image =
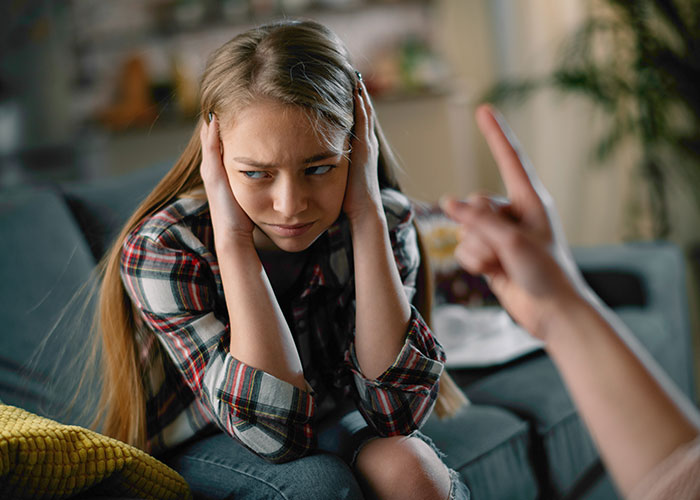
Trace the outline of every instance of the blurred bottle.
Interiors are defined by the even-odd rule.
[[[112,104],[98,112],[98,119],[106,127],[115,130],[122,130],[132,126],[150,126],[157,116],[157,107],[152,96],[150,80],[143,59],[137,55],[128,57],[123,66],[117,84],[116,93]]]
[[[193,77],[192,72],[183,59],[175,57],[172,60],[172,80],[174,84],[176,98],[179,111],[183,117],[192,117],[196,116],[198,109],[198,95],[196,79]]]

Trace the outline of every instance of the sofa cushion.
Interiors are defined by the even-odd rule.
[[[116,177],[87,182],[66,183],[60,187],[79,225],[87,239],[94,257],[99,260],[115,238],[126,221],[140,203],[150,192],[170,168],[170,162]]]
[[[95,263],[81,234],[62,198],[49,189],[32,188],[5,194],[0,199],[0,221],[3,242],[0,246],[0,259],[3,263],[0,297],[3,311],[3,324],[0,339],[0,397],[5,403],[21,407],[41,415],[55,415],[54,410],[60,412],[75,393],[77,378],[85,358],[79,354],[87,344],[90,317],[89,309],[83,317],[84,322],[75,314],[84,301],[77,299],[71,308],[66,308],[78,289],[89,280]]]
[[[531,424],[537,439],[533,444],[533,457],[537,475],[543,479],[543,498],[555,497],[569,492],[588,470],[598,462],[598,455],[590,437],[578,415],[558,373],[548,356],[541,354],[529,357],[523,362],[510,365],[493,374],[466,387],[465,392],[474,403],[505,408]]]
[[[574,256],[579,266],[590,273],[594,271],[598,276],[594,288],[605,299],[613,294],[626,297],[625,306],[631,306],[629,281],[616,280],[614,275],[624,274],[637,276],[641,283],[644,294],[642,306],[645,311],[656,314],[661,320],[662,330],[667,333],[665,344],[660,352],[665,352],[665,358],[657,357],[663,368],[685,394],[696,400],[693,375],[692,345],[687,292],[685,259],[682,250],[673,243],[658,241],[656,242],[640,242],[621,245],[600,246],[574,249]],[[644,345],[654,353],[653,343],[659,341],[651,338],[645,339],[634,329],[644,321],[639,321],[630,328],[641,340]],[[623,309],[632,310],[632,306],[615,310],[621,314]]]
[[[639,341],[642,345],[659,363],[667,373],[672,371],[673,363],[677,360],[678,354],[672,341],[673,332],[667,326],[662,315],[654,311],[647,311],[634,308],[622,308],[614,311]]]
[[[465,407],[454,417],[442,420],[433,415],[422,429],[445,455],[446,464],[460,473],[470,489],[473,498],[495,499],[499,498],[518,499],[539,498],[537,482],[533,470],[530,465],[530,444],[528,424],[514,415],[499,408],[472,404]]]

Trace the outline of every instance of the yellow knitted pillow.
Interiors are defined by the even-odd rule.
[[[0,405],[0,499],[65,498],[89,489],[97,495],[127,496],[150,499],[171,499],[192,498],[188,485],[179,474],[145,452],[119,441],[78,426],[64,425],[12,406]]]

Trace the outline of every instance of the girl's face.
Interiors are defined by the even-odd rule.
[[[243,109],[221,133],[224,166],[235,198],[256,226],[256,245],[272,247],[270,242],[280,249],[289,252],[297,252],[305,250],[336,221],[342,208],[348,175],[349,161],[346,152],[349,140],[347,132],[337,131],[324,141],[315,133],[303,109],[270,101],[259,101]]]

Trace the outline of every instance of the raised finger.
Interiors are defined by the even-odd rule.
[[[496,162],[509,197],[523,209],[535,206],[542,206],[538,190],[543,189],[537,176],[524,154],[519,152],[520,148],[516,138],[505,121],[490,105],[481,105],[476,112],[477,123],[488,144]]]

